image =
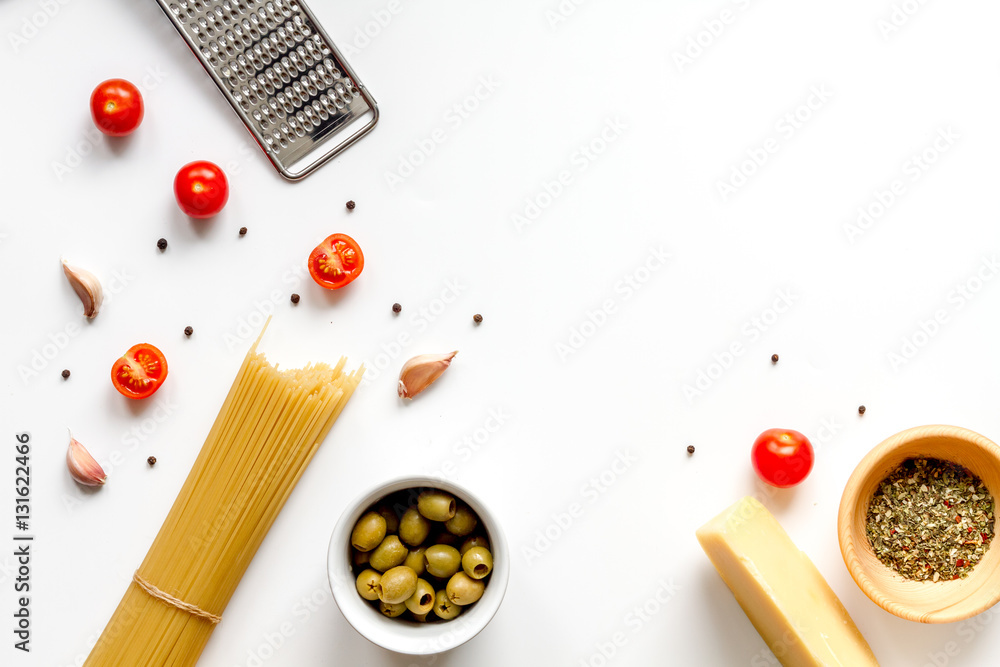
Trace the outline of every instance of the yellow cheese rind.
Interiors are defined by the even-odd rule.
[[[785,667],[854,667],[877,666],[878,662],[864,638],[835,594],[811,560],[797,548],[771,513],[755,498],[745,497],[700,528],[696,534],[703,549],[766,644]]]

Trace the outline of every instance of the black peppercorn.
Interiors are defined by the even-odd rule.
[[[481,324],[483,320],[483,316],[480,314],[475,314],[473,318],[473,321],[477,324]]]
[[[68,379],[70,377],[71,373],[68,369],[64,369],[61,374],[61,375],[64,379]]]
[[[394,303],[392,307],[392,311],[397,314],[401,312],[402,308],[401,304],[397,303]]]
[[[291,302],[294,304],[298,304],[300,300],[300,295],[296,293],[293,293],[290,298]]]
[[[164,238],[160,238],[157,242],[157,247],[162,251],[166,249],[168,245],[167,240]]]
[[[184,334],[189,337],[193,334],[193,327],[189,326],[186,326],[184,330]]]
[[[239,233],[239,234],[241,237],[246,235],[247,231],[247,227],[244,226],[240,228]]]
[[[864,405],[860,405],[858,409],[858,413],[861,415],[864,415],[866,411],[866,407]]]
[[[351,200],[346,203],[346,208],[349,210],[354,210],[356,206],[355,201]]]
[[[696,448],[692,445],[688,445],[690,446],[687,446],[686,450],[689,455],[694,453]]]
[[[772,363],[777,363],[779,360],[779,355],[777,354],[772,354],[771,359]]]
[[[155,456],[150,456],[147,458],[147,462],[149,466],[153,466],[156,464],[157,460]]]

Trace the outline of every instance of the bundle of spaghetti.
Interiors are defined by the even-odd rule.
[[[186,481],[150,549],[85,665],[89,667],[174,667],[195,665],[247,567],[311,458],[348,401],[361,378],[363,368],[346,374],[344,358],[335,367],[314,363],[305,368],[281,371],[257,351],[258,339],[247,356]]]

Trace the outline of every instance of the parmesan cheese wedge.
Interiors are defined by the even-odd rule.
[[[797,548],[772,514],[754,498],[746,497],[697,530],[696,535],[702,547],[748,617],[770,649],[785,667],[839,666],[848,667],[878,666],[877,659],[838,598],[809,558]]]

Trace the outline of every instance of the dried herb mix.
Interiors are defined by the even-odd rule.
[[[866,526],[867,536],[877,558],[906,579],[935,582],[966,577],[984,556],[995,534],[994,500],[982,481],[962,466],[936,459],[909,459],[881,482],[868,508]]]

